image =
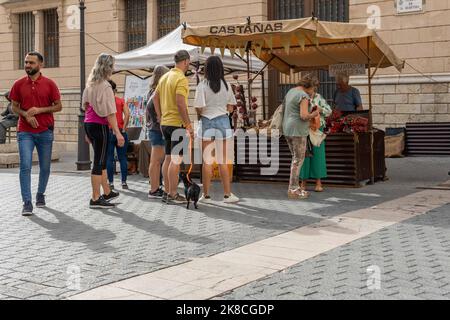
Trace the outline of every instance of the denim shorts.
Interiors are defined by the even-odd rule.
[[[165,146],[165,141],[162,132],[159,130],[149,130],[148,135],[148,137],[150,141],[152,146],[161,146],[161,147]]]
[[[207,140],[222,140],[232,138],[233,134],[230,123],[229,117],[226,115],[221,116],[210,119],[205,117],[201,117],[199,124],[198,131],[197,133],[200,138]]]

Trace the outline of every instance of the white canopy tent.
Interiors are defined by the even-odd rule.
[[[115,72],[132,71],[144,71],[151,72],[157,65],[174,66],[173,58],[175,53],[179,50],[187,50],[191,57],[191,62],[194,66],[197,63],[204,64],[207,58],[212,55],[210,48],[205,48],[203,53],[200,47],[188,45],[183,43],[182,35],[183,25],[180,26],[165,36],[146,46],[127,52],[116,55]],[[235,53],[234,58],[228,49],[225,48],[222,59],[226,73],[238,71],[247,72],[247,64]],[[264,67],[265,63],[254,56],[250,56],[250,72],[256,73]],[[221,56],[222,52],[217,48],[214,53]]]

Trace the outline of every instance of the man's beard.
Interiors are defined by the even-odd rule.
[[[41,70],[37,69],[31,69],[29,70],[25,70],[28,75],[32,76],[39,72]]]

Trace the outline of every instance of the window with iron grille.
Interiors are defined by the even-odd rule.
[[[158,0],[158,15],[157,13],[158,19],[158,38],[162,37],[177,28],[180,24],[180,0]]]
[[[19,68],[22,69],[24,68],[24,60],[27,53],[34,50],[35,46],[35,18],[32,12],[28,12],[24,13],[20,13],[19,16]]]
[[[304,4],[305,0],[278,0],[280,1],[275,1],[276,3],[276,20],[282,20],[299,18],[304,16]]]
[[[126,22],[127,42],[127,46],[128,50],[132,50],[146,45],[147,41],[147,0],[126,0]]]
[[[335,0],[331,1],[327,0],[315,0],[315,14],[319,20],[327,21],[342,22],[349,22],[349,0]],[[335,78],[329,76],[329,72],[321,69],[318,73],[318,78],[320,82],[320,86],[318,92],[327,100],[329,104],[333,103],[334,95],[335,90],[336,92],[336,85]]]
[[[59,23],[58,18],[57,9],[43,10],[44,34],[44,50],[45,66],[48,68],[52,68],[59,67]]]
[[[273,5],[272,20],[296,19],[311,16],[313,11],[315,16],[320,20],[326,21],[345,22],[349,22],[349,0],[273,0]],[[316,73],[320,83],[319,93],[326,99],[331,102],[333,98],[333,94],[336,89],[335,79],[330,77],[327,70],[319,70]],[[300,75],[295,75],[287,76],[280,74],[278,76],[278,85],[276,99],[279,104],[286,94],[295,84]]]
[[[275,13],[274,20],[283,20],[299,18],[305,16],[305,0],[274,0],[275,4]],[[292,74],[289,76],[280,73],[278,76],[278,81],[279,85],[278,90],[278,101],[281,102],[288,91],[293,87],[295,82],[299,80],[299,74]]]
[[[315,0],[315,13],[316,17],[320,20],[326,21],[343,22],[349,22],[349,0]]]

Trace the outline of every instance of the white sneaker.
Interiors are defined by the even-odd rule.
[[[226,203],[234,203],[239,202],[239,198],[237,197],[232,193],[229,193],[231,194],[227,197],[228,196],[224,196],[224,198],[223,202]]]
[[[198,202],[200,203],[204,203],[207,204],[212,202],[212,200],[210,196],[209,195],[207,196],[204,195],[206,194],[202,194],[202,195],[199,200]]]

